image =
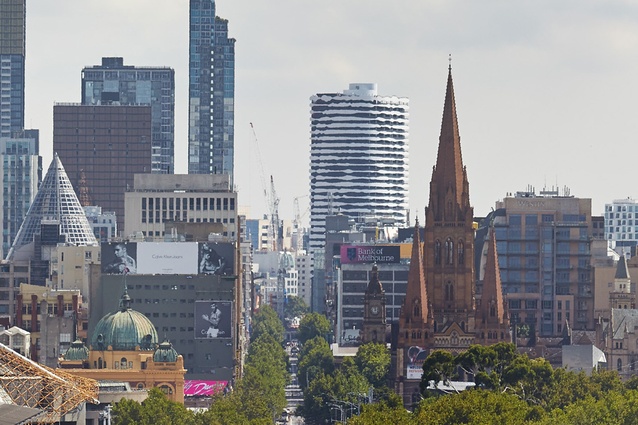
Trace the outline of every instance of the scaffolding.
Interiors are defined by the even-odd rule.
[[[48,424],[60,422],[61,417],[78,409],[86,402],[98,404],[98,384],[95,380],[77,376],[58,370],[54,370],[27,359],[1,343],[0,345],[0,403],[8,403],[42,410],[43,414],[39,415],[34,423]]]

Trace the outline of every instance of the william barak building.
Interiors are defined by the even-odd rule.
[[[490,232],[484,281],[481,294],[476,293],[474,257],[474,240],[473,211],[469,199],[469,184],[466,170],[463,165],[451,69],[449,71],[437,158],[430,184],[429,204],[425,211],[424,241],[421,245],[418,222],[415,227],[406,294],[399,318],[399,333],[395,356],[395,389],[404,399],[404,403],[409,404],[414,394],[418,395],[423,361],[432,350],[441,349],[454,353],[464,352],[471,344],[491,345],[500,342],[511,342],[509,319],[503,298],[494,235]]]

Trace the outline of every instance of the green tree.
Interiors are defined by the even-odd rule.
[[[358,350],[354,360],[360,372],[374,388],[379,388],[386,385],[388,375],[390,368],[391,357],[386,345],[372,342],[361,345]]]
[[[292,319],[296,317],[303,317],[310,310],[303,298],[296,296],[289,296],[286,300],[284,311],[284,315],[286,319]]]
[[[322,374],[330,374],[334,369],[334,360],[332,352],[326,340],[320,336],[307,341],[303,346],[299,356],[298,367],[298,379],[302,388],[306,388],[308,384],[307,379],[311,381],[316,377]]]
[[[416,425],[413,419],[413,415],[402,406],[402,404],[398,406],[392,406],[384,402],[364,406],[360,416],[356,416],[347,421],[348,425],[408,425],[413,423]]]
[[[341,368],[330,374],[322,374],[310,382],[304,394],[304,404],[297,409],[309,423],[323,423],[327,421],[343,421],[347,418],[358,413],[364,402],[357,395],[367,392],[369,383],[358,371],[351,358],[345,358]]]
[[[306,343],[309,340],[318,336],[325,337],[330,331],[330,323],[326,317],[318,313],[310,313],[302,318],[298,331],[298,338],[302,345]]]
[[[487,390],[475,389],[477,390],[467,390],[461,393],[423,400],[415,413],[415,423],[433,425],[479,424],[510,425],[525,424],[529,423],[530,407],[516,396],[510,394]]]
[[[454,373],[456,365],[455,356],[449,352],[444,350],[433,350],[425,360],[423,366],[424,371],[420,385],[421,393],[424,395],[430,381],[433,381],[435,386],[437,386],[439,382],[448,383],[451,379]]]
[[[149,391],[147,399],[140,403],[129,400],[123,400],[115,405],[112,411],[113,425],[123,425],[127,424],[134,425],[192,425],[195,421],[195,415],[180,403],[171,401],[157,388],[153,388]]]
[[[285,330],[281,321],[274,309],[267,305],[262,305],[258,311],[253,315],[251,335],[251,341],[256,339],[263,334],[270,334],[278,343],[282,344],[284,340]]]

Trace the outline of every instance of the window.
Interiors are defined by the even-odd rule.
[[[452,239],[448,237],[445,243],[446,253],[446,264],[448,265],[452,265],[453,263],[453,257],[454,245]]]

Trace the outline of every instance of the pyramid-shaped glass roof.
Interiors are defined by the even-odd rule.
[[[34,200],[23,222],[8,254],[6,259],[11,259],[14,251],[19,248],[32,242],[35,234],[39,233],[42,222],[50,222],[60,225],[60,234],[66,235],[66,243],[77,245],[98,245],[97,241],[76,194],[61,162],[57,154],[55,154],[52,162],[42,182]]]

